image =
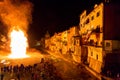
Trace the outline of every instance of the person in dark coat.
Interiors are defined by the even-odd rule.
[[[3,80],[4,76],[4,74],[1,74],[0,77],[1,75],[1,79],[0,80]]]

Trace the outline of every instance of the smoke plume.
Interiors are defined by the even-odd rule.
[[[0,2],[0,18],[3,23],[7,26],[9,30],[14,29],[12,28],[20,29],[24,30],[25,33],[28,29],[29,24],[32,22],[32,7],[33,7],[32,3],[31,3],[27,0],[5,0],[2,2]]]

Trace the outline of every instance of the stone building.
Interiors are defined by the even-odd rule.
[[[81,61],[81,52],[80,41],[79,30],[78,26],[72,26],[68,31],[68,45],[67,45],[69,53],[70,54],[72,55],[74,61],[80,63]]]
[[[119,70],[120,64],[120,36],[119,32],[120,28],[119,21],[120,23],[120,5],[117,3],[110,2],[109,0],[106,0],[106,2],[103,2],[99,4],[95,4],[94,8],[90,11],[84,10],[80,15],[80,24],[79,22],[80,29],[81,43],[81,53],[82,63],[86,64],[87,65],[92,69],[98,73],[102,73],[106,75],[107,75],[108,70],[112,75],[111,77],[115,76],[118,73],[120,73],[120,68]]]

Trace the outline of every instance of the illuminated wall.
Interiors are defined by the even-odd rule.
[[[75,35],[75,26],[71,27],[68,31],[68,51],[70,48],[73,52],[74,50],[74,40],[73,36]]]
[[[88,59],[87,57],[87,62],[91,68],[98,72],[101,72],[101,68],[103,60],[102,50],[103,36],[103,3],[102,3],[98,5],[97,4],[95,5],[93,10],[89,13],[85,10],[80,16],[80,22],[79,24],[80,28],[80,32],[82,45],[86,45],[88,50],[86,51],[88,52],[87,55]],[[84,54],[83,52],[82,54]]]

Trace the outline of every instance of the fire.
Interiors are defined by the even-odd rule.
[[[28,46],[27,42],[27,38],[25,36],[23,31],[21,30],[12,30],[10,34],[11,41],[10,44],[11,50],[11,54],[8,56],[11,58],[24,58],[29,56],[27,55],[26,54],[26,50]]]

